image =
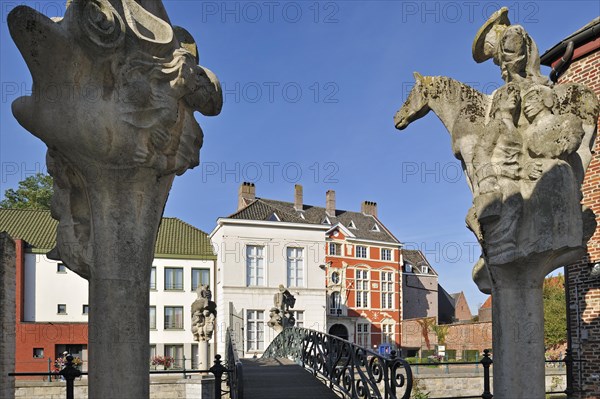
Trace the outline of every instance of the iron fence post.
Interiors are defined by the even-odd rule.
[[[51,358],[48,358],[48,382],[52,382],[52,363]]]
[[[444,362],[447,363],[448,363],[448,356],[446,353],[444,357]],[[446,364],[446,374],[449,374],[449,366],[450,365]]]
[[[574,392],[573,383],[573,363],[572,350],[567,348],[565,357],[564,362],[566,366],[566,387],[565,391],[564,391],[568,398],[571,398]]]
[[[480,362],[483,366],[484,370],[484,391],[481,397],[484,399],[491,399],[493,396],[490,390],[490,366],[493,362],[490,356],[489,349],[485,349],[483,357]]]
[[[187,379],[186,370],[186,358],[184,354],[183,359],[183,379]]]
[[[222,376],[227,369],[227,368],[222,365],[221,355],[217,354],[215,357],[214,365],[208,371],[212,372],[215,377],[215,399],[219,399],[222,394],[222,386],[221,388],[222,380]]]
[[[65,366],[59,373],[66,381],[66,399],[74,399],[74,378],[81,376],[81,371],[74,367],[72,361],[73,363],[73,356],[69,355],[66,358],[67,362]]]
[[[420,359],[419,354],[418,352],[416,356],[415,369],[415,373],[417,374],[419,373],[419,369]]]

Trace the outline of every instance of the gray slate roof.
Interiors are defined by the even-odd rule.
[[[335,216],[330,216],[326,214],[326,208],[309,205],[303,205],[303,211],[295,211],[293,203],[260,198],[257,198],[247,206],[228,217],[233,219],[268,221],[275,212],[281,222],[308,224],[317,224],[322,225],[327,216],[332,226],[333,225],[340,223],[350,231],[357,239],[361,239],[385,242],[396,244],[401,244],[386,227],[381,222],[378,218],[358,212],[342,210],[336,210]],[[356,229],[349,228],[351,221],[356,227]],[[380,231],[374,231],[373,228],[376,224]],[[299,215],[303,214],[304,218]]]
[[[422,266],[424,265],[429,267],[429,274],[437,275],[437,273],[432,267],[428,260],[420,250],[416,250],[402,249],[403,260],[409,263],[414,266]]]

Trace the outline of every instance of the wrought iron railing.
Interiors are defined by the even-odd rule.
[[[312,371],[315,376],[319,375],[325,379],[331,389],[336,389],[346,397],[355,398],[409,399],[411,393],[413,381],[412,373],[409,363],[402,359],[395,356],[395,352],[388,358],[366,348],[360,347],[344,339],[324,333],[308,329],[291,327],[283,330],[272,342],[262,356],[268,358],[287,357],[296,361],[306,368]]]
[[[238,352],[235,341],[233,337],[233,332],[231,328],[228,327],[226,335],[226,363],[228,370],[228,383],[230,390],[230,395],[231,399],[243,399],[243,369],[242,364],[239,358]]]

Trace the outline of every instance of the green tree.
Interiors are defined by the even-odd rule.
[[[543,287],[544,310],[545,345],[547,348],[564,343],[567,339],[566,324],[566,301],[564,285],[565,281],[563,275],[559,275],[545,279]]]
[[[51,199],[53,191],[53,180],[51,176],[41,173],[37,173],[36,175],[30,176],[19,182],[17,190],[9,189],[5,191],[4,198],[0,203],[0,208],[9,209],[7,208],[18,209],[50,209]]]

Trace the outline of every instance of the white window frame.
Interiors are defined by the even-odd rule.
[[[181,267],[164,267],[164,291],[184,291],[184,272],[183,274],[184,269]],[[180,281],[177,280],[180,279]]]
[[[156,291],[157,289],[157,268],[156,266],[152,266],[151,270],[150,281],[150,290],[152,291]]]
[[[164,317],[163,325],[165,330],[183,330],[185,325],[183,317],[183,306],[165,306],[163,311]],[[177,319],[177,314],[176,310],[181,309],[181,319],[180,323]],[[173,313],[172,315],[167,315],[167,309],[171,309]],[[167,319],[174,318],[172,322]]]
[[[392,250],[388,248],[381,248],[380,257],[381,260],[388,261],[392,261]]]
[[[174,361],[172,367],[173,368],[183,368],[184,348],[184,344],[164,344],[164,355],[165,357],[169,356],[173,357]]]
[[[356,245],[355,248],[356,253],[355,251],[356,258],[367,259],[368,257],[368,247],[366,246],[360,245]],[[364,250],[364,254],[363,252]]]
[[[341,243],[333,242],[329,242],[329,255],[332,256],[342,256],[342,247]]]
[[[395,344],[395,324],[387,322],[383,322],[381,325],[381,342],[384,343]]]
[[[370,348],[371,344],[371,324],[367,322],[360,322],[356,324],[356,334],[355,343],[359,346],[366,348]]]
[[[156,330],[157,328],[157,320],[156,305],[155,307],[154,305],[149,307],[149,325],[150,330]],[[152,318],[152,313],[154,313],[154,320]]]
[[[246,280],[247,286],[265,286],[265,247],[258,245],[246,245]]]
[[[300,247],[287,247],[286,250],[287,274],[287,287],[305,287],[304,270],[304,248]]]
[[[303,328],[304,326],[304,311],[302,310],[295,310],[290,312],[292,313],[292,314],[295,319],[295,323],[294,327]]]
[[[356,287],[355,291],[356,301],[356,308],[369,308],[370,287],[369,270],[363,269],[357,269],[355,279]]]
[[[265,330],[264,314],[264,310],[246,310],[246,352],[260,352],[264,351],[264,328]]]
[[[32,357],[35,359],[43,359],[44,357],[44,349],[46,348],[40,347],[34,347],[32,351]]]
[[[381,309],[393,309],[394,307],[394,272],[388,271],[381,271],[380,274],[381,300]]]
[[[191,273],[191,291],[195,292],[199,286],[203,284],[208,285],[210,285],[210,269],[208,268],[192,268]],[[197,282],[197,284],[195,284],[195,279],[193,275],[198,274],[199,278]],[[206,281],[204,281],[203,277],[204,273],[206,277]]]
[[[332,291],[329,297],[329,313],[332,315],[336,315],[341,314],[341,308],[342,302],[341,293],[338,291]],[[340,310],[340,312],[337,311]]]

